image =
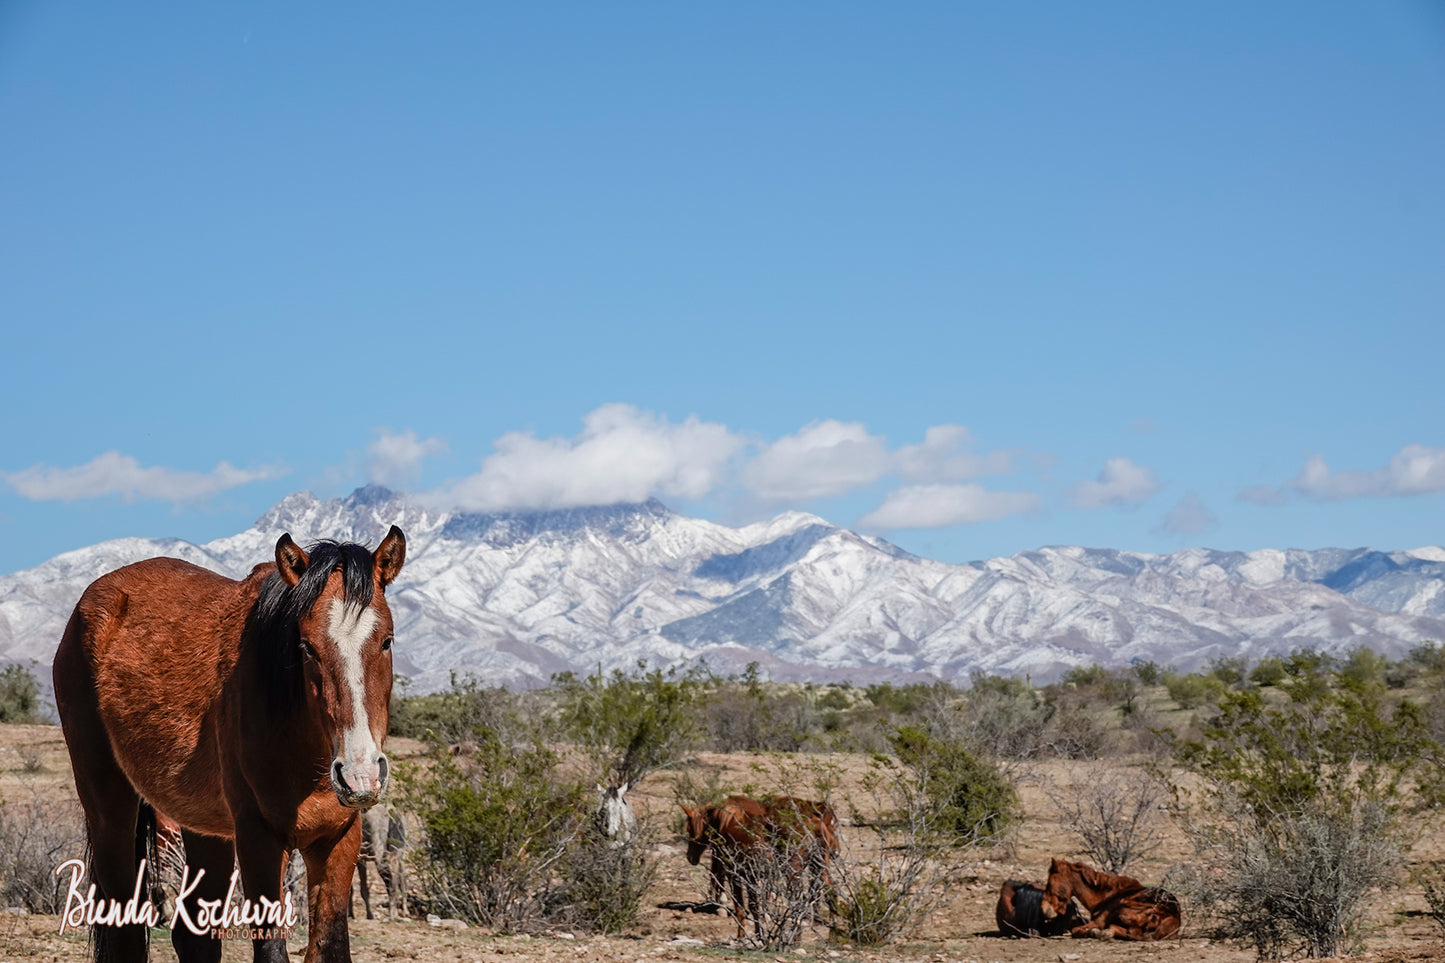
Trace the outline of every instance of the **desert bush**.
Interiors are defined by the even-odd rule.
[[[1111,726],[1100,705],[1092,701],[1069,698],[1067,693],[1059,693],[1054,696],[1055,710],[1051,716],[1043,737],[1046,754],[1066,759],[1082,760],[1099,758],[1109,746],[1112,734]]]
[[[680,673],[675,669],[649,671],[640,663],[634,672],[597,673],[581,679],[568,672],[553,678],[553,687],[558,703],[559,720],[565,736],[586,749],[599,770],[614,772],[618,779],[634,783],[646,774],[673,763],[692,750],[701,734],[696,711],[702,695],[701,681],[697,673]]]
[[[905,940],[932,911],[951,897],[951,885],[968,871],[977,849],[998,841],[990,820],[974,820],[970,830],[960,834],[960,822],[938,805],[936,774],[926,760],[921,764],[907,764],[900,758],[876,757],[863,781],[863,790],[875,812],[890,814],[888,819],[866,820],[854,806],[851,821],[872,831],[872,844],[844,850],[830,868],[829,927],[834,938],[862,946],[878,946]]]
[[[1288,677],[1283,660],[1276,656],[1266,656],[1257,663],[1249,672],[1248,679],[1254,685],[1264,687],[1277,686]]]
[[[1227,690],[1227,686],[1215,676],[1195,673],[1181,674],[1165,672],[1164,683],[1169,696],[1180,708],[1189,709],[1216,702]]]
[[[716,752],[758,751],[797,751],[803,747],[808,738],[807,707],[797,694],[771,686],[763,680],[759,664],[754,661],[739,677],[711,680],[703,704],[708,746]]]
[[[1428,642],[1412,648],[1404,660],[1417,667],[1422,672],[1434,675],[1445,674],[1445,647],[1437,642]]]
[[[400,676],[394,690],[390,709],[389,734],[419,739],[433,737],[445,743],[455,744],[472,741],[482,731],[488,732],[508,742],[523,738],[540,724],[543,713],[529,704],[528,694],[515,693],[501,687],[486,686],[474,677],[459,677],[453,672],[449,689],[440,692],[413,696],[406,694],[407,680]]]
[[[20,906],[32,912],[51,914],[59,913],[64,906],[63,880],[55,875],[55,868],[67,859],[80,857],[84,854],[85,828],[78,806],[72,800],[59,804],[33,793],[27,800],[0,802],[0,898],[6,906]]]
[[[1055,708],[1023,680],[974,673],[969,691],[962,696],[961,723],[961,736],[987,754],[1008,759],[1027,759],[1040,754],[1044,746],[1044,734]]]
[[[1130,863],[1158,848],[1162,840],[1162,806],[1173,798],[1169,787],[1160,777],[1145,769],[1097,765],[1069,772],[1067,787],[1049,778],[1043,781],[1042,788],[1058,812],[1061,826],[1079,836],[1083,844],[1082,850],[1097,865],[1112,873],[1121,874]]]
[[[11,663],[0,670],[0,723],[36,724],[46,722],[46,714],[42,706],[40,685],[31,669],[18,663]]]
[[[897,727],[890,738],[899,763],[917,774],[921,798],[932,807],[929,823],[932,833],[952,836],[963,842],[998,836],[1017,819],[1020,805],[1017,791],[1013,783],[997,764],[959,742],[936,735],[917,725]],[[910,796],[907,801],[913,806],[917,802]]]
[[[1210,661],[1207,674],[1216,679],[1228,688],[1235,688],[1243,686],[1247,678],[1248,668],[1248,660],[1240,655],[1233,657],[1220,657]]]
[[[594,831],[581,832],[562,860],[561,883],[551,915],[574,928],[590,932],[613,934],[620,933],[636,922],[645,894],[656,878],[658,864],[650,854],[652,834],[644,829],[625,841],[611,840]]]
[[[1410,703],[1387,704],[1376,686],[1359,689],[1346,678],[1309,671],[1307,685],[1288,685],[1285,699],[1266,698],[1260,689],[1227,694],[1201,740],[1181,743],[1179,761],[1203,777],[1202,814],[1188,827],[1195,843],[1199,885],[1191,894],[1199,911],[1214,918],[1223,934],[1253,945],[1263,959],[1293,952],[1330,957],[1353,943],[1368,894],[1395,881],[1404,844],[1399,819],[1405,800],[1402,785],[1424,773],[1426,756],[1433,751],[1420,711]]]
[[[417,880],[428,911],[509,931],[524,930],[543,921],[565,903],[560,875],[567,855],[587,822],[590,787],[562,773],[557,755],[539,742],[515,746],[504,743],[494,733],[483,729],[469,751],[455,755],[444,742],[434,739],[421,767],[397,767],[403,806],[417,816],[422,826],[421,843],[413,852]]]
[[[1164,669],[1153,660],[1136,662],[1132,667],[1136,677],[1144,686],[1153,686],[1162,685],[1164,680]]]
[[[1386,686],[1385,677],[1389,662],[1385,657],[1366,647],[1356,647],[1349,652],[1339,667],[1338,676],[1342,682],[1356,688],[1377,687]]]

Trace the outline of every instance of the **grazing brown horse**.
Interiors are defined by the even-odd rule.
[[[1045,887],[1025,881],[1008,880],[1002,884],[996,910],[996,920],[1001,935],[1013,938],[1043,937],[1048,938],[1064,935],[1074,927],[1088,922],[1079,912],[1075,903],[1070,899],[1064,914],[1051,917],[1044,912]]]
[[[224,900],[237,862],[245,899],[262,908],[281,905],[282,873],[294,848],[306,864],[309,923],[306,963],[350,960],[346,910],[362,832],[357,811],[377,803],[388,782],[388,763],[380,748],[386,734],[392,675],[392,617],[383,593],[405,561],[405,537],[393,526],[374,553],[359,545],[322,542],[304,551],[285,534],[276,543],[274,564],[259,565],[239,582],[179,560],[160,557],[121,568],[90,584],[72,614],[54,660],[54,691],[88,828],[92,876],[100,902],[127,900],[135,888],[151,806],[181,827],[191,883],[206,872],[181,902],[171,940],[182,963],[220,960],[222,941],[193,931],[178,914],[205,930],[203,901]],[[95,925],[93,945],[97,959],[144,960],[148,951],[146,927]],[[253,942],[254,960],[286,963],[285,939],[268,926]]]
[[[738,793],[719,803],[696,808],[685,806],[688,863],[697,866],[703,853],[711,848],[711,888],[718,893],[729,892],[732,898],[739,939],[746,937],[746,920],[751,916],[757,933],[761,934],[762,922],[757,883],[760,871],[775,855],[783,858],[794,875],[813,870],[825,881],[827,861],[838,851],[837,816],[828,804],[784,795],[759,801]]]
[[[1045,896],[1046,911],[1062,916],[1075,898],[1091,916],[1090,921],[1069,929],[1073,937],[1091,936],[1139,941],[1161,940],[1178,936],[1181,926],[1181,910],[1177,899],[1165,889],[1145,886],[1138,879],[1106,873],[1085,865],[1055,858],[1051,862]]]

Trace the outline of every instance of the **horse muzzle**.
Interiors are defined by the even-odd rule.
[[[341,758],[334,759],[330,771],[330,779],[339,803],[347,808],[358,809],[368,808],[379,802],[388,782],[389,765],[385,755],[379,753],[370,764],[348,764]]]

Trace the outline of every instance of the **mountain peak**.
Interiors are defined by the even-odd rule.
[[[342,501],[347,508],[371,507],[384,504],[397,498],[397,493],[390,488],[374,483],[370,483],[356,489]]]
[[[640,538],[651,526],[670,520],[674,515],[659,499],[651,498],[643,502],[547,509],[519,510],[482,513],[459,513],[451,517],[442,529],[442,537],[460,540],[479,540],[495,547],[505,547],[535,538],[552,536],[563,537],[573,536],[585,530],[593,530],[615,536]]]

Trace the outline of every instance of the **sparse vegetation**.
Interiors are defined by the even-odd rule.
[[[1082,850],[1099,867],[1111,873],[1123,874],[1130,864],[1157,849],[1161,843],[1164,818],[1161,807],[1172,798],[1169,788],[1161,778],[1147,768],[1095,765],[1070,772],[1067,786],[1048,779],[1044,784],[1045,793],[1058,811],[1061,826],[1079,836],[1084,845]]]
[[[1420,708],[1407,701],[1387,702],[1378,672],[1335,670],[1325,661],[1296,655],[1286,662],[1287,678],[1274,690],[1250,689],[1226,693],[1200,739],[1181,742],[1178,761],[1205,779],[1193,832],[1201,884],[1190,888],[1195,905],[1212,917],[1222,933],[1251,944],[1262,958],[1276,959],[1291,951],[1313,957],[1332,956],[1355,945],[1365,899],[1373,891],[1396,883],[1405,843],[1401,822],[1407,780],[1423,775],[1433,748]]]
[[[17,663],[13,663],[0,668],[0,723],[31,724],[44,723],[48,721],[41,702],[41,688],[31,668]]]

